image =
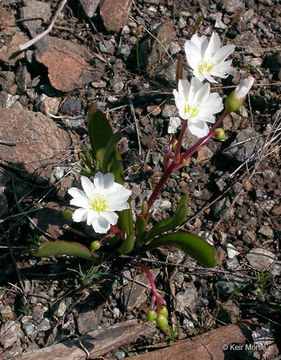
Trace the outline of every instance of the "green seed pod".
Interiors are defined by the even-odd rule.
[[[226,137],[225,134],[224,129],[222,128],[216,128],[215,131],[214,139],[215,137],[215,139],[220,141],[224,141]]]
[[[162,306],[162,307],[159,312],[159,315],[162,315],[167,318],[168,316],[168,311],[166,306]]]
[[[156,323],[160,330],[164,331],[164,329],[165,331],[168,325],[168,321],[167,317],[164,317],[166,316],[159,314],[156,318]]]
[[[93,241],[92,243],[91,241],[90,248],[92,252],[93,250],[93,252],[97,250],[101,247],[101,243],[98,241]]]
[[[61,213],[64,219],[68,221],[72,221],[72,216],[74,211],[68,208],[69,209],[66,209]]]
[[[154,320],[156,316],[156,314],[155,310],[148,310],[147,313],[147,319],[148,323],[152,322]]]

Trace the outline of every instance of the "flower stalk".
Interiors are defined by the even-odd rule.
[[[174,161],[166,168],[161,178],[155,188],[153,192],[147,202],[147,207],[146,214],[148,213],[159,194],[161,190],[166,183],[170,175],[183,165],[185,161],[191,157],[195,152],[216,134],[215,130],[221,123],[229,113],[225,111],[219,118],[216,122],[210,129],[208,135],[200,139],[189,149],[179,157],[180,146],[176,157],[176,151],[175,154]],[[179,144],[181,145],[184,132],[181,131],[182,136],[177,145]],[[177,152],[177,147],[176,150]]]

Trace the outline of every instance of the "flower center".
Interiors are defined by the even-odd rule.
[[[193,107],[191,107],[189,104],[185,105],[184,110],[184,112],[185,116],[187,113],[191,116],[189,117],[196,117],[198,113],[199,110],[196,108],[199,106]]]
[[[215,64],[211,65],[206,63],[200,63],[202,64],[198,65],[198,71],[200,75],[203,75],[204,72],[210,72],[212,68],[213,68]]]
[[[95,194],[93,198],[89,200],[90,202],[91,208],[95,211],[101,213],[99,212],[104,212],[107,208],[108,204],[108,200],[106,196],[99,194]]]

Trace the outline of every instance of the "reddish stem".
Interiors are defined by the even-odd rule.
[[[216,122],[210,129],[208,135],[202,138],[196,143],[188,150],[184,153],[183,153],[178,160],[177,157],[179,155],[180,147],[176,146],[176,153],[178,150],[178,154],[175,153],[175,157],[173,162],[166,168],[162,176],[153,192],[147,202],[147,210],[146,215],[158,196],[161,190],[166,183],[170,175],[174,172],[189,158],[202,146],[215,134],[215,130],[224,119],[229,113],[225,111]],[[180,145],[181,145],[182,140],[184,132],[181,130],[179,141]],[[187,120],[185,123],[187,124]],[[184,128],[184,122],[183,125]]]
[[[161,297],[157,291],[155,283],[152,275],[148,268],[143,264],[132,261],[131,264],[136,267],[140,268],[141,270],[145,272],[148,278],[150,283],[151,289],[153,295],[152,298],[151,309],[153,310],[155,302],[155,301],[162,306],[166,306],[166,304],[165,300]]]
[[[179,136],[178,143],[177,143],[174,156],[177,157],[179,155],[182,143],[183,137],[187,127],[187,120],[183,120],[182,125],[181,131]]]

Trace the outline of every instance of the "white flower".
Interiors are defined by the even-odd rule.
[[[213,114],[220,112],[223,108],[222,100],[218,93],[210,93],[210,84],[208,83],[204,84],[193,76],[190,84],[187,80],[179,80],[178,86],[178,90],[174,90],[173,93],[175,98],[175,102],[179,112],[180,117],[185,120],[188,120],[188,127],[191,133],[201,138],[207,135],[209,131],[208,126],[206,122],[215,123],[215,117]]]
[[[212,76],[218,76],[216,77],[226,78],[230,74],[234,72],[234,68],[231,67],[231,60],[225,61],[226,58],[234,51],[235,47],[234,45],[226,45],[221,47],[221,42],[219,37],[217,33],[213,33],[209,42],[205,35],[200,37],[196,34],[192,36],[191,40],[186,41],[185,46],[185,50],[187,61],[189,65],[193,70],[193,75],[197,77],[202,82],[205,78],[210,82],[216,83]]]
[[[121,211],[129,208],[128,199],[132,192],[114,181],[114,176],[111,172],[104,175],[99,171],[94,178],[93,184],[87,177],[83,176],[81,178],[82,187],[84,191],[74,187],[70,188],[68,192],[73,198],[69,203],[80,208],[74,211],[72,218],[74,222],[78,222],[87,221],[87,225],[91,225],[96,233],[106,233],[109,229],[111,225],[115,225],[118,220],[118,216],[114,211]]]
[[[248,78],[244,79],[242,79],[238,85],[235,90],[237,100],[240,100],[245,99],[245,98],[252,86],[255,80],[253,76],[249,75]]]

